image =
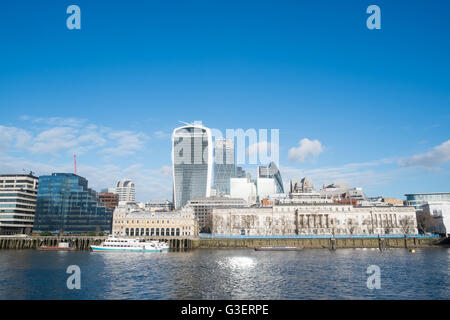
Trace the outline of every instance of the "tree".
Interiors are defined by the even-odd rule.
[[[412,219],[409,217],[405,216],[399,220],[399,224],[401,229],[404,234],[408,234],[411,230],[413,225]]]
[[[349,218],[347,222],[347,228],[351,235],[353,235],[355,231],[356,231],[358,226],[358,222],[350,218]]]
[[[424,211],[417,213],[417,222],[419,231],[420,231],[425,234],[426,233],[431,231],[433,226],[434,226],[434,218],[427,212],[422,212]]]
[[[213,227],[213,219],[212,214],[207,214],[205,220],[205,225],[202,227],[201,232],[204,233],[212,233]]]

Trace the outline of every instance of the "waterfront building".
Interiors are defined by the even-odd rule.
[[[219,235],[244,235],[255,236],[288,235],[349,235],[372,234],[418,234],[415,210],[409,207],[360,207],[331,203],[324,203],[320,204],[291,204],[277,205],[272,207],[230,208],[212,209],[212,234]]]
[[[33,227],[36,204],[36,197],[38,185],[38,178],[31,173],[29,174],[22,174],[0,175],[0,235],[29,234],[31,233]]]
[[[208,218],[213,208],[238,207],[243,207],[247,206],[247,201],[241,198],[237,198],[223,197],[211,196],[213,197],[201,198],[196,198],[192,199],[187,202],[186,207],[191,207],[194,211],[194,215],[199,224],[200,229],[206,228],[210,227]]]
[[[434,222],[431,227],[431,231],[435,233],[440,234],[447,236],[450,236],[450,201],[427,201],[427,203],[421,206],[421,211],[429,215],[433,218]]]
[[[143,209],[132,203],[120,203],[114,212],[112,230],[113,235],[118,236],[124,236],[143,237],[147,236],[192,237],[198,236],[198,222],[195,220],[192,208],[182,208],[181,210],[166,212],[154,212]]]
[[[450,192],[440,192],[438,193],[423,193],[409,194],[405,194],[406,198],[406,206],[411,206],[415,208],[417,210],[421,210],[421,206],[429,202],[434,201],[450,201]]]
[[[258,202],[257,190],[255,182],[251,178],[248,173],[246,178],[230,178],[230,196],[233,198],[240,198],[245,200],[248,206],[254,205]]]
[[[305,177],[301,179],[291,179],[290,184],[290,193],[310,193],[314,191],[314,185],[312,180]]]
[[[284,193],[283,180],[282,182],[281,174],[278,168],[274,162],[270,162],[269,166],[258,166],[257,171],[257,179],[256,183],[257,187],[257,192],[259,199],[261,199],[272,196],[276,194]]]
[[[127,179],[123,179],[123,180],[117,182],[116,189],[115,187],[115,192],[119,197],[119,201],[122,201],[131,202],[135,201],[135,186],[133,182],[131,180]]]
[[[115,209],[118,205],[119,201],[119,197],[118,194],[106,192],[103,192],[98,195],[100,199],[108,208]]]
[[[111,230],[112,215],[113,209],[107,207],[100,199],[95,191],[89,188],[87,179],[71,173],[53,173],[52,175],[40,176],[37,197],[34,231],[39,232],[47,231],[54,233],[64,233],[75,234],[91,232],[104,232],[109,233]]]
[[[173,203],[168,200],[151,200],[145,203],[145,209],[151,211],[169,211],[173,210]]]
[[[234,139],[222,138],[215,138],[214,145],[214,179],[216,194],[220,196],[223,195],[230,195],[230,179],[236,176],[235,154],[234,143]]]
[[[324,199],[325,198],[332,199],[338,201],[344,199],[348,193],[349,188],[347,184],[339,183],[333,183],[331,184],[323,185],[322,189],[318,191]]]
[[[205,127],[198,123],[194,123],[175,129],[172,135],[172,153],[173,175],[173,202],[176,209],[178,209],[185,205],[188,200],[198,197],[209,197],[211,192],[212,182],[213,161],[212,154],[212,138],[210,129]]]
[[[241,167],[236,167],[236,176],[234,177],[239,178],[245,178],[247,175],[245,170]]]

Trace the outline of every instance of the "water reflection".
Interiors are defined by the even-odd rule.
[[[344,249],[335,251],[321,250],[306,250],[299,252],[257,252],[253,250],[196,250],[184,252],[150,253],[41,252],[32,250],[14,251],[1,251],[0,256],[0,299],[375,299],[447,299],[450,283],[450,249],[417,249],[415,255],[404,249],[393,249],[384,251]],[[66,267],[73,264],[80,266],[82,274],[82,290],[67,290],[66,285]],[[367,267],[373,264],[381,266],[381,290],[367,290]]]

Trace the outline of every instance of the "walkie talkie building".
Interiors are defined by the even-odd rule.
[[[172,136],[172,153],[173,175],[173,201],[176,209],[180,208],[185,205],[187,201],[197,197],[209,197],[211,191],[213,154],[212,149],[212,138],[210,129],[205,127],[197,123],[195,123],[174,129]]]

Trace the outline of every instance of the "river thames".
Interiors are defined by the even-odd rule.
[[[418,248],[414,254],[405,249],[392,249],[381,252],[374,249],[341,249],[334,251],[323,249],[286,252],[263,252],[243,249],[217,250],[200,249],[184,252],[146,253],[47,252],[28,250],[0,250],[0,299],[448,299],[450,290],[450,249],[440,248]],[[78,265],[81,271],[81,289],[69,290],[66,284],[68,276],[66,270],[69,265]],[[367,289],[367,268],[371,265],[379,266],[381,273],[381,289]]]

